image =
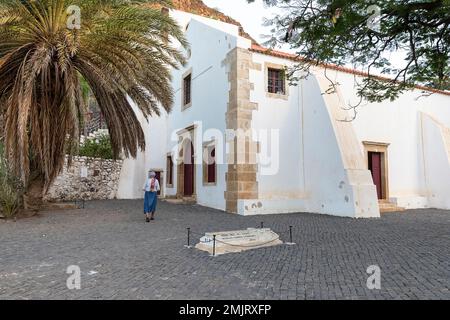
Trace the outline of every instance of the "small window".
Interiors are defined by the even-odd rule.
[[[285,94],[285,72],[284,70],[269,68],[268,71],[268,91],[269,93],[278,94]]]
[[[206,156],[204,160],[203,169],[204,167],[203,174],[203,180],[205,184],[215,184],[216,182],[216,166],[215,151],[215,147],[213,146],[206,146],[204,150],[206,154]]]
[[[172,186],[173,184],[173,163],[172,156],[167,156],[167,185]]]
[[[183,105],[186,106],[190,104],[191,102],[191,93],[192,75],[190,74],[183,79]]]

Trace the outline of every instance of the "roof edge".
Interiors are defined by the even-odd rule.
[[[253,44],[249,50],[250,51],[275,57],[286,59],[293,61],[300,62],[306,60],[297,55],[285,52],[274,50],[260,46],[260,45]],[[363,77],[367,77],[369,74],[363,71],[345,67],[339,66],[332,64],[323,64],[319,64],[320,67],[326,68],[338,71]],[[434,93],[437,93],[445,95],[450,96],[450,91],[441,90],[421,85],[414,85],[414,88]],[[372,76],[382,81],[391,81],[394,79],[390,78],[376,75]]]

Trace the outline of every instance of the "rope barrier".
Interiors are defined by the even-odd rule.
[[[211,232],[200,233],[192,231],[192,230],[191,228],[190,235],[192,235],[202,237],[204,237],[206,233],[210,233],[211,235]],[[290,230],[284,231],[272,230],[272,229],[270,230],[274,232],[274,233],[281,234],[289,234],[290,232]]]
[[[202,234],[194,232],[191,231],[191,234],[194,235],[202,237],[205,236],[205,233]]]
[[[200,233],[194,232],[191,229],[191,235],[201,236],[203,237],[207,233],[211,234],[211,232]],[[289,230],[283,231],[274,230],[270,229],[275,233],[280,234],[289,234],[290,231]]]
[[[191,228],[187,228],[188,237],[187,242],[187,247],[190,248],[190,244],[191,236],[192,235],[200,237],[199,243],[207,244],[213,242],[213,251],[212,256],[215,256],[216,246],[216,242],[221,243],[229,246],[236,247],[247,248],[251,248],[263,246],[279,240],[281,234],[289,234],[290,240],[289,242],[286,242],[286,244],[294,244],[292,240],[293,237],[292,232],[293,226],[289,226],[289,230],[285,231],[280,231],[269,229],[278,235],[275,238],[265,242],[252,245],[239,244],[235,244],[224,241],[217,239],[217,235],[213,234],[212,238],[209,238],[205,240],[201,240],[205,235],[204,233],[202,234],[192,231]],[[260,226],[264,229],[264,222],[261,222]]]

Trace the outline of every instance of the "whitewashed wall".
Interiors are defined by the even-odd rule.
[[[186,36],[191,46],[191,56],[188,63],[183,69],[173,71],[173,86],[175,90],[175,104],[168,121],[168,147],[167,152],[171,152],[175,155],[174,149],[178,140],[177,132],[192,125],[196,125],[195,133],[196,137],[194,146],[197,162],[195,173],[195,185],[197,202],[202,205],[224,210],[225,206],[224,192],[226,188],[225,175],[227,168],[226,164],[217,164],[217,184],[213,186],[204,186],[203,181],[201,161],[202,141],[211,141],[214,135],[224,135],[226,127],[225,116],[227,109],[229,86],[227,70],[224,62],[228,52],[234,49],[237,43],[238,28],[219,22],[208,19],[199,19],[195,18],[189,21],[189,26],[186,32]],[[182,92],[181,87],[183,74],[192,68],[192,106],[182,111],[181,106]],[[167,195],[175,195],[177,187],[177,168],[175,168],[173,188],[167,189]],[[222,152],[225,153],[225,143],[222,143]],[[178,16],[184,14],[177,11]]]
[[[338,133],[350,135],[348,141],[356,141],[356,136],[350,127],[335,121],[334,116],[338,112],[334,102],[326,102],[321,94],[322,89],[314,76],[302,81],[296,86],[289,86],[287,99],[268,97],[266,91],[265,69],[267,63],[283,66],[292,66],[292,61],[261,54],[253,53],[253,61],[262,65],[262,71],[251,71],[251,81],[255,84],[251,96],[252,101],[258,103],[258,108],[254,113],[252,126],[258,131],[270,129],[279,131],[279,169],[274,175],[263,175],[261,166],[258,177],[259,189],[259,205],[243,214],[279,213],[290,212],[312,212],[355,217],[377,217],[379,214],[374,185],[371,181],[368,170],[361,170],[362,165],[354,166],[352,161],[345,162],[342,152],[348,143],[337,140]],[[252,207],[250,201],[241,201],[241,208]],[[351,155],[362,161],[363,154],[356,150],[357,155]],[[351,150],[347,146],[346,152],[356,152]]]
[[[200,137],[204,135],[204,140],[210,140],[214,134],[213,128],[225,133],[225,115],[227,107],[229,86],[227,71],[223,63],[228,52],[236,47],[238,43],[246,40],[238,39],[239,30],[237,26],[179,11],[171,10],[170,14],[186,32],[185,34],[190,46],[191,55],[187,64],[179,70],[173,70],[173,79],[172,83],[175,93],[175,101],[172,112],[159,118],[153,118],[147,123],[137,109],[146,136],[147,146],[146,151],[139,153],[136,159],[125,159],[119,184],[118,199],[142,198],[142,187],[146,174],[150,168],[159,168],[164,169],[165,181],[167,181],[166,158],[171,153],[175,162],[176,156],[177,131],[196,124],[200,124],[196,130],[198,146],[196,146],[196,155],[200,157],[202,145]],[[217,166],[217,186],[203,186],[202,168],[200,163],[196,168],[195,186],[198,203],[204,205],[220,209],[225,209],[224,193],[225,189],[225,174],[228,168],[225,164]],[[182,90],[181,92],[182,75],[192,67],[192,106],[184,111],[181,111]],[[175,164],[173,175],[173,186],[169,188],[164,184],[163,196],[176,196],[177,182],[177,168]],[[174,40],[173,45],[180,48],[180,44]],[[222,150],[225,152],[225,143]]]
[[[424,157],[429,158],[433,167],[433,175],[444,175],[449,169],[449,163],[434,161],[433,158],[435,153],[445,153],[444,146],[441,142],[442,138],[430,132],[430,126],[424,128],[421,119],[421,113],[428,115],[442,123],[443,128],[450,128],[450,96],[437,93],[424,97],[422,90],[416,89],[403,94],[396,100],[392,102],[388,100],[380,103],[367,103],[358,108],[358,114],[353,124],[359,140],[389,143],[388,151],[389,175],[389,191],[391,200],[401,206],[408,208],[418,208],[433,205],[434,200],[428,204],[430,192],[426,177],[431,171],[425,172]],[[341,84],[340,89],[344,96],[344,104],[356,104],[358,100],[354,86],[355,79],[353,75],[328,71],[329,76],[334,78]],[[441,197],[450,198],[450,189],[448,186],[440,191]],[[362,78],[356,77],[357,82]]]
[[[263,65],[263,71],[252,71],[251,81],[255,83],[255,89],[252,93],[252,100],[260,105],[254,113],[253,125],[257,129],[271,128],[280,130],[280,171],[274,176],[258,175],[261,205],[252,213],[307,211],[355,216],[373,216],[370,212],[377,211],[373,191],[373,183],[367,183],[367,176],[366,163],[362,163],[364,149],[362,141],[389,143],[388,152],[389,193],[391,201],[405,208],[435,207],[447,209],[450,190],[448,184],[449,160],[450,148],[444,136],[450,126],[450,97],[438,93],[424,97],[421,89],[403,94],[398,100],[379,103],[365,103],[358,110],[357,118],[348,125],[353,128],[339,129],[345,122],[339,121],[351,117],[351,113],[345,112],[340,108],[359,102],[354,85],[355,77],[350,74],[328,70],[326,75],[340,84],[338,95],[324,105],[324,98],[329,99],[330,95],[320,95],[326,88],[326,82],[319,87],[315,81],[323,75],[323,69],[316,70],[315,75],[290,88],[288,100],[270,98],[266,96],[264,64],[269,63],[291,66],[292,62],[285,59],[254,53],[254,61]],[[361,160],[356,167],[342,162],[351,152]],[[440,122],[439,126],[429,119],[423,124],[420,116],[422,112]],[[346,138],[354,135],[361,151],[355,150],[354,141],[349,143]],[[345,188],[347,183],[353,184],[353,193]],[[331,113],[331,105],[338,114]],[[345,138],[338,141],[339,134]],[[350,158],[349,163],[355,162]]]
[[[421,113],[421,121],[423,133],[423,139],[425,184],[427,188],[427,192],[428,206],[437,208],[450,209],[450,129],[445,127],[442,123],[425,114]]]
[[[165,154],[167,135],[167,114],[163,111],[160,117],[150,117],[147,121],[133,102],[131,102],[140,121],[145,135],[146,143],[146,148],[144,152],[139,152],[135,159],[131,158],[124,159],[122,169],[120,176],[117,194],[117,199],[138,199],[143,198],[143,193],[142,189],[146,178],[150,169],[158,169],[166,171],[166,152]]]
[[[253,53],[253,61],[262,65],[262,71],[250,70],[250,81],[255,84],[251,94],[251,101],[258,103],[258,109],[253,112],[253,127],[256,131],[273,129],[278,130],[280,144],[275,175],[264,175],[262,166],[258,175],[259,199],[238,201],[239,213],[246,214],[296,212],[306,211],[356,217],[370,217],[379,216],[375,188],[364,162],[362,141],[369,141],[389,143],[389,188],[391,200],[401,206],[410,208],[430,206],[448,209],[450,196],[449,185],[449,160],[450,148],[448,138],[443,137],[443,132],[450,127],[450,97],[438,94],[417,99],[422,93],[418,90],[406,93],[394,102],[386,101],[374,104],[366,104],[359,108],[357,119],[350,123],[341,123],[346,116],[340,107],[358,102],[354,85],[354,75],[328,70],[327,75],[341,84],[339,90],[340,94],[332,97],[321,95],[325,88],[322,71],[290,88],[288,100],[266,97],[265,63],[292,65],[292,61],[261,54]],[[141,117],[148,146],[146,152],[139,154],[138,159],[128,159],[124,161],[118,192],[118,198],[142,198],[141,188],[147,172],[151,168],[161,168],[166,173],[166,155],[171,152],[176,159],[175,148],[179,130],[195,125],[197,160],[195,186],[198,204],[225,210],[224,194],[226,187],[225,176],[227,165],[218,165],[216,186],[203,186],[201,160],[201,143],[212,137],[201,137],[212,128],[224,133],[226,128],[225,117],[229,95],[229,86],[225,60],[228,53],[236,47],[249,48],[250,41],[238,36],[238,28],[232,25],[174,10],[172,14],[186,32],[186,36],[191,46],[191,55],[187,65],[173,72],[173,85],[175,92],[175,103],[171,114],[151,119],[148,124]],[[182,75],[192,68],[192,107],[181,111],[182,90]],[[165,188],[163,194],[175,196],[177,187],[177,174],[175,165],[173,188]],[[258,202],[255,210],[245,210]],[[221,151],[226,152],[225,142]],[[421,113],[432,118],[421,117]]]

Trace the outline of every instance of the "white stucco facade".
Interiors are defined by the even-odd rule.
[[[245,215],[296,212],[311,212],[350,217],[380,217],[379,200],[407,209],[429,207],[450,209],[450,94],[436,93],[425,97],[420,89],[405,93],[393,102],[366,103],[359,107],[356,119],[352,121],[342,121],[351,117],[351,112],[342,108],[358,102],[354,82],[361,78],[343,70],[327,70],[327,76],[340,84],[334,94],[324,94],[329,84],[321,68],[314,69],[312,76],[299,81],[295,86],[288,86],[284,95],[267,94],[267,69],[293,66],[296,62],[291,59],[252,49],[251,41],[240,36],[236,26],[178,11],[172,11],[171,15],[180,23],[190,44],[188,63],[179,70],[173,70],[173,86],[175,93],[175,102],[172,112],[146,121],[141,117],[148,148],[135,159],[128,159],[124,161],[117,198],[142,198],[142,185],[149,168],[162,173],[162,196],[183,199],[180,185],[183,181],[182,165],[186,155],[179,143],[187,133],[194,145],[194,193],[188,197],[201,205],[224,210],[234,206],[233,212]],[[255,166],[235,165],[228,160],[234,156],[229,133],[231,123],[252,131],[251,138],[258,146]],[[216,145],[216,158],[224,161],[216,164],[216,183],[205,183],[202,153],[204,145],[212,142]],[[375,186],[367,156],[374,153],[381,156],[381,182]],[[183,78],[191,73],[191,104],[183,107]],[[172,185],[167,185],[167,158],[169,154],[174,160]],[[245,150],[244,154],[251,158],[252,154]],[[377,194],[382,183],[383,193]]]

